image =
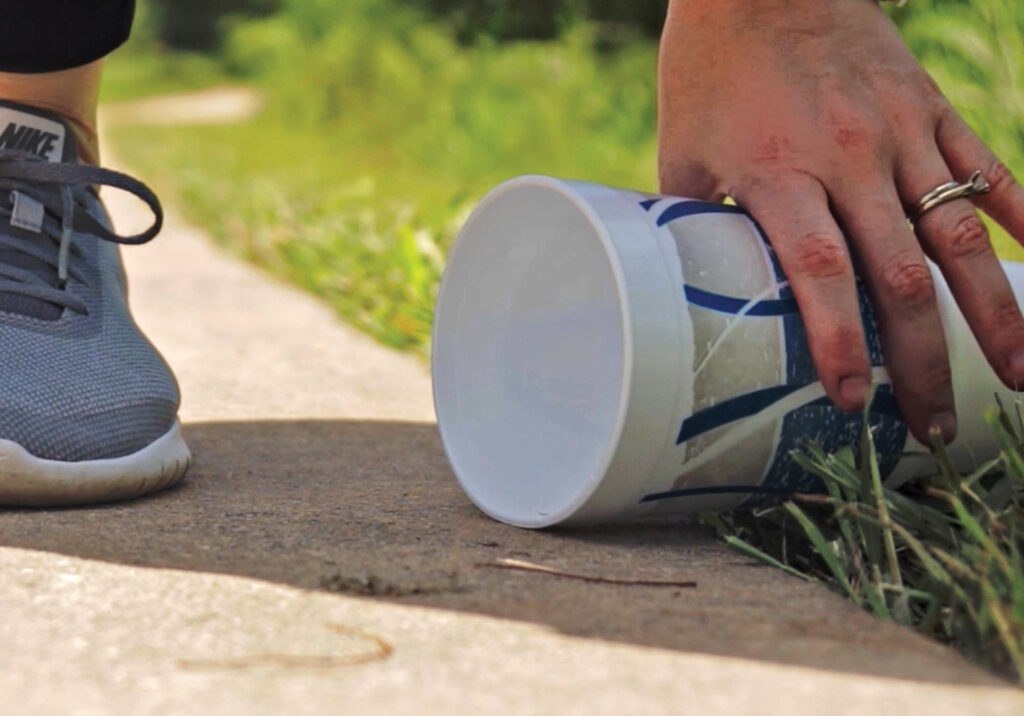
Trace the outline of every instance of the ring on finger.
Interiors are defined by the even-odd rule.
[[[912,222],[916,222],[928,211],[944,203],[961,198],[967,198],[988,193],[991,187],[988,181],[982,176],[981,170],[974,172],[966,182],[960,183],[953,181],[945,183],[928,192],[914,206],[909,217]]]

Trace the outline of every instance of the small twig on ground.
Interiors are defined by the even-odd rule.
[[[630,586],[668,587],[679,588],[697,588],[697,581],[636,580],[630,579],[619,579],[570,573],[545,566],[519,560],[500,558],[494,562],[479,563],[474,566],[481,568],[497,568],[537,573],[594,583]]]

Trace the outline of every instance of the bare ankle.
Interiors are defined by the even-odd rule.
[[[96,116],[102,61],[97,61],[89,64],[63,71],[37,74],[0,73],[0,99],[21,103],[60,114],[68,123],[74,133],[79,157],[81,161],[92,164],[99,164],[99,145]]]

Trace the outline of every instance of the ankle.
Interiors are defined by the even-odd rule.
[[[33,74],[9,73],[0,72],[0,98],[50,111],[61,115],[67,122],[75,136],[79,159],[85,163],[99,164],[99,143],[96,117],[102,60],[82,66],[57,72]]]

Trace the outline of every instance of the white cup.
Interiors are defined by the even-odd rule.
[[[612,521],[760,504],[784,494],[820,488],[820,483],[796,466],[789,453],[810,437],[830,451],[859,440],[862,417],[837,410],[827,398],[813,368],[795,302],[772,251],[752,219],[737,207],[647,194],[540,176],[524,176],[499,185],[480,202],[452,247],[436,307],[432,364],[435,404],[442,441],[459,482],[476,505],[495,519],[527,528]],[[953,372],[960,431],[949,452],[959,467],[966,470],[998,453],[997,441],[981,415],[996,393],[1012,399],[985,360],[938,270],[933,269]],[[929,460],[897,458],[902,451],[923,450],[900,419],[882,362],[871,306],[862,298],[862,314],[879,388],[872,410],[876,442],[888,482],[896,483],[932,467]],[[1024,289],[1024,265],[1002,262],[1019,297]]]

